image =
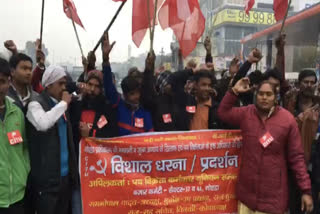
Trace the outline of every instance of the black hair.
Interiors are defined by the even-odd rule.
[[[307,77],[314,76],[317,82],[317,77],[315,72],[313,71],[315,70],[309,69],[302,69],[304,70],[300,71],[298,78],[299,83],[305,78]]]
[[[254,72],[250,73],[248,77],[249,77],[250,81],[250,82],[252,85],[256,85],[260,84],[263,80],[263,76],[261,71],[259,70],[255,70]]]
[[[201,70],[197,72],[193,75],[193,79],[197,84],[201,78],[209,78],[213,83],[213,76],[211,72],[207,70]]]
[[[138,68],[136,67],[131,67],[128,71],[128,76],[132,76],[139,75],[140,72]]]
[[[136,78],[131,76],[128,76],[124,78],[121,83],[121,87],[124,94],[127,94],[132,91],[139,90],[141,88],[141,84],[138,82]]]
[[[261,87],[265,84],[269,84],[270,85],[275,96],[277,96],[277,90],[276,86],[267,80],[265,80],[261,82],[258,86],[256,90],[257,90],[257,93],[259,91]]]
[[[33,63],[32,59],[28,56],[27,55],[22,53],[20,53],[13,55],[10,59],[10,61],[9,59],[10,68],[15,69],[16,69],[17,65],[22,61],[27,61],[31,62],[31,64]]]
[[[5,59],[1,58],[0,59],[0,73],[8,77],[10,76],[10,68],[9,64]]]
[[[263,75],[263,80],[267,80],[266,81],[270,79],[268,78],[272,78],[271,77],[276,79],[280,81],[281,84],[283,81],[282,75],[281,74],[278,70],[277,68],[272,68],[274,69],[268,69]]]

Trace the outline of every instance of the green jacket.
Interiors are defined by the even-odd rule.
[[[0,120],[0,208],[6,208],[24,198],[27,179],[30,169],[30,165],[25,130],[25,126],[24,115],[20,109],[6,98],[5,100],[6,110],[4,121]],[[23,139],[22,143],[14,145],[10,145],[7,134],[7,133],[19,130]]]

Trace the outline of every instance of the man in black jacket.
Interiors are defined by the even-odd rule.
[[[148,55],[146,62],[146,69],[144,73],[144,79],[142,89],[143,90],[142,97],[142,103],[148,110],[152,112],[154,127],[156,131],[182,131],[198,129],[208,129],[221,128],[220,123],[215,113],[218,105],[215,100],[210,97],[213,91],[212,85],[213,79],[212,73],[207,70],[202,70],[198,71],[193,75],[195,82],[196,95],[195,97],[185,92],[182,86],[177,90],[172,90],[172,86],[179,85],[178,80],[181,84],[181,79],[177,78],[181,74],[175,75],[168,75],[167,72],[160,74],[156,82],[154,78],[154,64],[155,58],[153,53]],[[200,127],[200,126],[195,125],[196,121],[206,125]],[[205,122],[199,116],[204,114],[206,115]],[[206,107],[202,108],[202,104],[207,104],[207,102],[211,102]],[[184,71],[180,71],[181,73],[185,73]],[[155,81],[157,86],[155,88]],[[158,91],[155,90],[157,87]]]
[[[83,137],[89,137],[108,138],[118,136],[117,120],[116,116],[117,112],[113,109],[110,103],[108,103],[106,98],[103,94],[103,76],[102,72],[97,70],[89,71],[88,77],[86,81],[86,88],[85,92],[79,100],[75,100],[71,102],[70,109],[71,122],[73,129],[73,137],[77,154],[78,157],[80,139]]]
[[[75,150],[73,140],[71,123],[67,109],[71,101],[71,96],[66,90],[67,81],[65,72],[63,68],[56,66],[49,66],[44,72],[42,80],[42,86],[46,89],[32,101],[28,104],[27,118],[29,122],[27,125],[27,134],[29,141],[29,147],[31,167],[30,178],[31,186],[35,196],[33,201],[37,214],[66,214],[70,211],[72,188],[78,185],[78,174]]]
[[[145,71],[143,75],[142,91],[141,102],[146,109],[151,112],[154,129],[156,131],[177,131],[188,130],[188,126],[185,125],[183,117],[188,113],[185,113],[186,105],[195,106],[194,101],[190,94],[186,94],[182,89],[182,92],[173,93],[172,89],[171,78],[172,74],[168,71],[161,73],[155,80],[154,73],[154,69],[155,57],[154,53],[149,53],[146,62]],[[182,102],[178,102],[178,100],[182,100]]]
[[[71,121],[73,132],[73,140],[75,145],[77,157],[79,157],[79,143],[82,137],[89,137],[108,138],[118,136],[117,117],[116,119],[117,112],[113,109],[111,104],[107,102],[106,98],[103,94],[103,75],[101,71],[93,70],[88,73],[86,82],[86,88],[81,96],[78,100],[72,100],[70,107],[70,113]],[[80,185],[73,190],[73,200],[72,205],[73,213],[81,214],[81,207]]]

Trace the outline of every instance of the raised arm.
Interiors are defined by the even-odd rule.
[[[207,36],[204,42],[204,46],[206,50],[206,56],[205,61],[206,65],[208,63],[213,63],[212,50],[212,44],[210,38]]]
[[[237,73],[236,74],[233,80],[232,85],[233,86],[241,79],[247,76],[247,74],[251,67],[253,63],[256,63],[260,61],[262,57],[261,52],[257,49],[256,48],[252,50],[249,55],[247,61],[244,62]]]
[[[43,88],[41,84],[42,77],[45,70],[45,55],[37,45],[38,43],[36,42],[37,49],[36,52],[36,57],[37,65],[33,72],[32,79],[31,83],[32,85],[33,90],[39,93],[41,93],[43,90]]]
[[[248,78],[244,78],[240,80],[239,80],[235,86],[233,87],[231,91],[227,92],[219,106],[218,111],[218,115],[221,120],[226,123],[235,126],[240,126],[241,122],[245,117],[245,113],[247,109],[247,107],[234,107],[235,104],[238,99],[238,95],[241,93],[244,93],[250,90],[249,84],[249,80]]]
[[[283,80],[285,80],[285,51],[284,53],[285,41],[286,36],[287,35],[283,34],[276,39],[275,44],[277,49],[276,64],[275,66],[282,75]]]
[[[117,92],[116,87],[113,82],[112,79],[111,68],[109,58],[110,53],[115,44],[115,42],[114,42],[111,44],[110,45],[108,33],[105,33],[103,42],[102,42],[103,62],[103,77],[104,87],[105,93],[110,102],[114,105],[118,105],[120,101],[120,94]]]
[[[15,44],[13,40],[8,40],[4,42],[4,44],[5,48],[11,52],[13,56],[14,55],[18,54],[17,46]]]
[[[145,70],[143,74],[143,78],[141,94],[141,102],[145,108],[149,109],[147,110],[152,110],[154,102],[153,102],[156,95],[155,86],[154,70],[155,68],[155,56],[154,52],[150,53],[149,53],[146,60]]]

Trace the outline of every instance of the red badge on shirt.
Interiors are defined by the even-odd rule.
[[[102,115],[97,123],[98,128],[100,129],[104,127],[104,126],[108,124],[108,122],[105,116],[103,115]]]
[[[186,111],[190,113],[195,113],[196,111],[196,107],[194,106],[186,106]]]
[[[82,122],[86,124],[87,124],[90,129],[93,127],[94,119],[95,119],[95,115],[96,113],[94,111],[90,110],[86,110],[82,111],[80,122]]]
[[[162,115],[164,123],[171,123],[172,121],[171,114],[164,114]]]
[[[19,131],[20,130],[18,130],[11,132],[7,133],[8,138],[10,145],[15,145],[23,142],[23,140]]]
[[[144,119],[142,118],[135,118],[135,127],[139,128],[143,128],[144,126]]]
[[[266,148],[274,141],[274,139],[270,133],[268,132],[260,138],[260,142],[263,147]]]

